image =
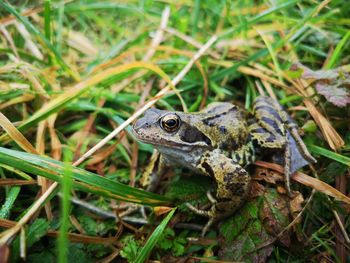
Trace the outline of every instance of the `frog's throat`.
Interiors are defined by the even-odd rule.
[[[196,148],[200,148],[207,149],[208,147],[209,146],[205,144],[200,142],[194,143],[181,142],[179,143],[172,141],[165,140],[164,138],[162,139],[155,140],[143,138],[136,136],[138,140],[144,143],[150,144],[154,146],[156,148],[165,148],[178,149],[182,151],[191,151]]]

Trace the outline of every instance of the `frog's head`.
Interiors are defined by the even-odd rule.
[[[207,149],[211,147],[211,141],[207,136],[196,127],[197,119],[195,114],[188,114],[180,112],[174,112],[150,108],[143,117],[137,120],[133,127],[133,133],[140,141],[154,145],[157,148],[168,148],[179,149],[183,151],[190,151],[194,148],[202,148]]]

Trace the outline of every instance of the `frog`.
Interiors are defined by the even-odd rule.
[[[185,167],[196,173],[211,177],[215,182],[215,196],[208,190],[207,195],[211,207],[206,210],[197,208],[186,202],[187,207],[195,213],[209,218],[201,234],[204,235],[213,223],[231,215],[240,208],[248,197],[250,191],[251,179],[248,168],[257,160],[266,154],[272,156],[276,162],[284,166],[284,175],[287,192],[291,195],[290,180],[291,174],[303,166],[316,162],[307,149],[298,132],[298,126],[284,108],[273,98],[266,96],[258,96],[253,103],[252,113],[228,102],[215,102],[198,112],[187,113],[179,111],[171,111],[152,108],[148,109],[143,116],[134,123],[132,131],[136,138],[141,142],[153,145],[161,155],[161,168],[176,166]]]

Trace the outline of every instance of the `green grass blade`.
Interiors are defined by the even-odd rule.
[[[168,223],[172,217],[176,209],[173,209],[163,220],[160,225],[156,228],[141,250],[137,257],[135,261],[135,263],[141,263],[146,262],[146,261],[150,254],[153,248],[156,244],[164,230]]]
[[[57,242],[58,260],[59,263],[63,263],[68,262],[68,249],[69,243],[68,236],[69,224],[70,220],[69,219],[71,199],[72,179],[72,173],[71,166],[66,165],[62,182],[62,186],[61,207],[60,228],[59,235]]]
[[[87,11],[97,11],[101,10],[108,9],[115,11],[115,10],[119,10],[123,12],[129,12],[133,14],[134,15],[140,15],[138,16],[144,15],[144,14],[141,9],[135,7],[135,6],[119,3],[110,3],[106,1],[94,2],[89,3],[88,1],[84,2],[80,2],[76,1],[78,2],[73,2],[66,5],[66,9],[65,7],[67,13],[81,13]]]
[[[45,36],[47,40],[51,43],[51,1],[49,0],[45,0],[44,7],[44,22]]]
[[[290,1],[282,1],[282,4],[274,6],[259,14],[255,16],[246,23],[242,25],[228,30],[218,36],[218,40],[232,36],[232,35],[240,33],[242,30],[258,22],[269,15],[288,7],[290,7],[298,2],[297,0],[292,0]]]
[[[51,33],[51,1],[49,0],[45,0],[44,5],[44,24],[45,36],[49,43],[52,44]],[[51,56],[49,56],[49,63],[51,63]]]
[[[75,188],[87,192],[122,201],[154,206],[169,205],[170,200],[163,196],[153,193],[131,187],[87,171],[83,169],[72,166],[71,167],[73,179],[75,180],[73,184]],[[45,177],[55,181],[62,182],[66,164],[62,162],[49,158],[23,152],[8,149],[0,147],[0,163],[11,166],[20,170]]]
[[[6,219],[10,215],[10,211],[13,205],[16,200],[21,189],[22,188],[18,186],[14,186],[8,191],[6,199],[0,210],[0,218],[2,219]]]
[[[308,149],[315,153],[323,156],[341,163],[346,165],[349,166],[350,166],[350,157],[345,156],[334,152],[323,148],[318,146],[312,145],[308,145]]]
[[[6,165],[0,164],[0,167],[13,173],[18,175],[20,177],[26,180],[32,180],[34,179],[25,173],[17,169],[14,169],[13,167]]]
[[[193,36],[197,33],[198,29],[198,25],[200,10],[201,1],[199,0],[195,0],[194,3],[193,13],[192,18],[192,36]]]
[[[345,45],[348,41],[350,37],[350,29],[341,40],[336,47],[331,57],[325,67],[326,69],[330,69],[334,67],[334,66],[337,62],[338,61],[342,51],[345,46]]]
[[[55,48],[45,36],[30,22],[27,18],[22,16],[10,5],[5,2],[1,1],[0,2],[0,6],[13,15],[25,26],[28,31],[34,35],[41,41],[42,41],[51,53],[54,54],[55,58],[58,63],[62,68],[65,71],[72,77],[76,80],[80,80],[80,76],[69,67],[64,61],[58,52]]]
[[[56,23],[57,23],[56,36],[56,47],[57,51],[61,54],[63,42],[63,33],[62,35],[63,29],[63,23],[65,11],[65,5],[62,3],[61,3],[58,8],[58,17]],[[62,0],[61,2],[63,2]]]

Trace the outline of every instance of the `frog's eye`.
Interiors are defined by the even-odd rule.
[[[180,118],[175,114],[168,114],[164,116],[163,116],[160,121],[161,128],[168,132],[173,132],[177,130],[180,126]]]

